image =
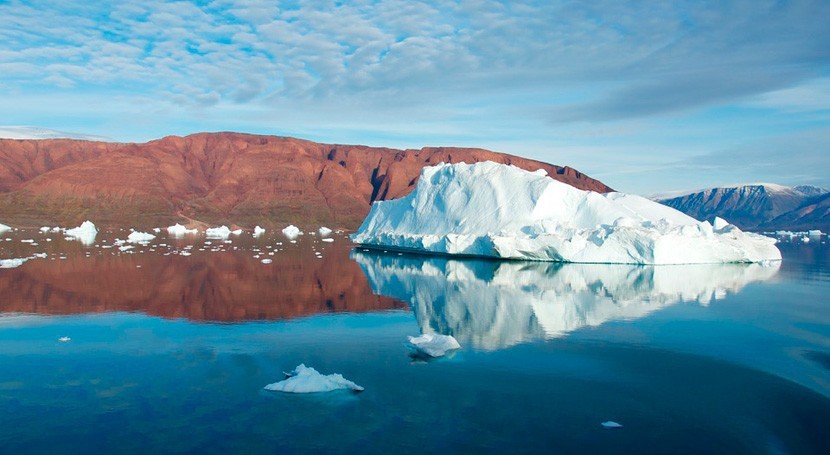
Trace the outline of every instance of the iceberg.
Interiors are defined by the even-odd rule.
[[[359,393],[365,389],[351,381],[347,380],[340,374],[335,374],[323,375],[313,368],[300,364],[293,372],[289,373],[289,377],[282,381],[266,385],[264,388],[267,390],[291,393],[306,393],[327,392],[340,389],[349,389]]]
[[[529,341],[559,338],[586,327],[596,327],[609,322],[639,319],[669,306],[685,302],[704,306],[738,292],[749,284],[772,279],[778,272],[781,262],[655,266],[616,264],[577,264],[530,261],[498,261],[479,259],[459,259],[407,254],[399,255],[354,251],[350,255],[362,269],[374,293],[406,302],[414,313],[421,333],[438,333],[452,335],[461,345],[486,350],[497,350]]]
[[[614,421],[606,421],[601,423],[601,426],[605,428],[611,429],[616,428],[621,428],[624,426]]]
[[[4,233],[8,231],[11,231],[12,229],[11,227],[4,224],[0,223],[0,233]]]
[[[283,229],[282,228],[282,233],[287,237],[290,239],[294,239],[298,236],[300,235],[300,229],[293,225],[290,225]]]
[[[175,225],[167,227],[167,231],[170,236],[177,237],[181,237],[187,234],[196,234],[198,233],[197,229],[188,229],[182,225],[177,223]]]
[[[14,258],[10,259],[0,259],[0,269],[11,268],[15,268],[20,266],[24,263],[31,258]]]
[[[156,238],[156,236],[152,234],[136,231],[132,231],[127,238],[127,242],[134,243],[145,243],[150,241]]]
[[[318,231],[321,236],[325,237],[329,235],[333,232],[330,228],[323,226],[324,227],[320,227]]]
[[[351,236],[353,241],[366,247],[395,250],[410,250],[425,253],[563,262],[598,263],[663,264],[754,262],[782,259],[773,238],[745,232],[726,222],[716,221],[717,227],[690,217],[674,209],[639,196],[615,192],[604,194],[581,190],[548,177],[544,170],[529,172],[516,167],[489,162],[442,164],[424,168],[413,193],[399,199],[375,202],[369,214],[356,233]]]
[[[98,230],[92,222],[87,220],[83,222],[80,226],[71,229],[65,230],[64,234],[69,238],[81,241],[81,243],[87,246],[94,244],[95,238],[98,232]]]
[[[258,237],[265,233],[266,231],[265,229],[257,225],[258,226],[255,226],[253,234],[254,237]]]
[[[227,226],[223,225],[216,228],[210,228],[206,229],[205,233],[207,238],[220,239],[224,239],[228,238],[231,233],[235,233],[236,234],[241,233],[240,229],[238,233],[235,231],[231,231]]]
[[[416,337],[409,336],[408,341],[417,353],[425,354],[431,357],[442,357],[449,351],[458,349],[461,347],[457,340],[453,337],[448,335],[435,334],[431,333],[426,333]]]

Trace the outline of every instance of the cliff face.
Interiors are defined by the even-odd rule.
[[[102,225],[156,226],[185,221],[213,224],[276,225],[289,223],[324,224],[348,228],[355,228],[367,214],[372,202],[406,195],[413,189],[422,167],[441,162],[475,162],[488,160],[513,165],[530,170],[544,169],[554,178],[582,189],[607,192],[609,187],[572,169],[480,149],[462,148],[425,148],[418,150],[400,150],[360,146],[323,144],[292,138],[229,133],[203,133],[184,137],[169,137],[141,144],[120,144],[74,140],[0,140],[0,217],[4,223],[36,226],[43,224],[74,224],[88,218]]]

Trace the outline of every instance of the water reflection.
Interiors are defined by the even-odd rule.
[[[435,332],[452,335],[465,345],[492,351],[529,340],[559,337],[582,327],[599,325],[608,321],[640,318],[661,308],[681,302],[696,302],[702,305],[739,291],[751,282],[768,280],[776,274],[781,264],[739,264],[665,266],[648,266],[496,261],[376,253],[354,250],[351,257],[361,266],[375,293],[402,300],[410,304],[422,332]]]

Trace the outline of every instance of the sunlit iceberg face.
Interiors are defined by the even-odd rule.
[[[612,265],[604,264],[569,264],[513,261],[463,260],[417,255],[392,255],[355,250],[351,256],[362,268],[374,292],[407,302],[416,316],[423,333],[434,332],[453,336],[464,346],[493,350],[532,340],[559,337],[586,326],[597,326],[609,321],[640,318],[662,308],[681,302],[695,302],[702,305],[739,291],[751,282],[768,280],[777,273],[780,263],[758,264],[710,264],[663,266]]]

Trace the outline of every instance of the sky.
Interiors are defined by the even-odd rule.
[[[0,126],[26,125],[107,137],[119,141],[141,141],[205,131],[234,131],[292,136],[323,142],[411,148],[442,145],[480,147],[573,167],[621,191],[645,194],[754,182],[830,186],[830,11],[829,1],[673,1],[669,2],[559,1],[521,2],[480,0],[427,2],[395,0],[339,1],[208,0],[194,1],[0,1]]]

